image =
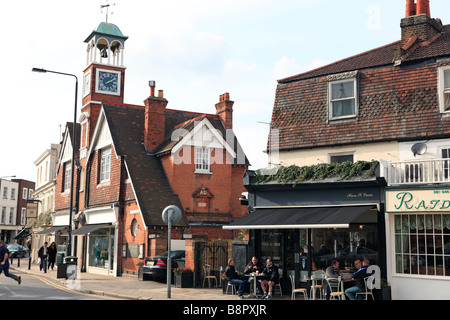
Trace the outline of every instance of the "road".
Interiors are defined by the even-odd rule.
[[[0,300],[78,300],[104,300],[109,298],[86,294],[72,290],[70,288],[48,278],[13,271],[14,274],[22,276],[22,282],[19,286],[17,282],[10,278],[5,277],[3,273],[0,276]]]

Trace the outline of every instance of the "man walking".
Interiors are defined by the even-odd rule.
[[[11,273],[9,273],[9,255],[10,255],[9,251],[5,245],[4,244],[3,240],[0,240],[0,275],[3,271],[4,272],[5,276],[13,279],[17,281],[20,286],[21,282],[21,277],[15,275]]]
[[[39,249],[38,254],[39,259],[40,257],[40,270],[41,272],[43,268],[45,273],[47,269],[47,258],[48,250],[47,245],[48,247],[48,242],[45,242],[43,246]]]

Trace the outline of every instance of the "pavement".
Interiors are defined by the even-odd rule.
[[[35,276],[42,277],[63,285],[70,289],[78,291],[83,293],[103,296],[114,299],[129,300],[220,300],[239,301],[237,295],[225,294],[222,293],[222,288],[176,288],[173,284],[171,287],[171,298],[168,298],[167,289],[167,284],[155,281],[141,281],[135,276],[128,276],[116,277],[83,272],[79,272],[76,280],[68,280],[64,278],[57,278],[57,269],[55,265],[54,270],[40,271],[38,264],[31,264],[30,270],[28,264],[28,259],[22,259],[19,267],[16,260],[10,267],[11,272],[22,276],[22,285],[26,285],[27,277]],[[283,294],[283,300],[291,297],[290,294]],[[274,299],[279,300],[279,297],[274,296]],[[250,300],[256,301],[254,298]]]

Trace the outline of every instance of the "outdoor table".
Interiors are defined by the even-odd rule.
[[[249,274],[245,274],[245,276],[250,277],[254,277],[254,282],[253,280],[254,285],[253,294],[250,294],[247,298],[247,299],[251,298],[255,298],[257,299],[261,297],[258,295],[257,294],[257,280],[258,276],[260,278],[265,276],[264,274],[258,273],[251,273]]]
[[[307,278],[305,277],[303,278],[299,281],[304,282],[311,281],[311,287],[313,292],[312,295],[312,300],[315,300],[316,294],[316,286],[315,288],[316,281],[316,277],[314,276],[312,276]]]

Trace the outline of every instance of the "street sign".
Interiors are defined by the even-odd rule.
[[[178,207],[174,205],[170,205],[163,210],[162,214],[162,218],[164,223],[168,224],[168,245],[167,268],[167,297],[171,299],[171,270],[172,272],[171,263],[171,229],[172,223],[180,223],[182,215],[181,211]]]

